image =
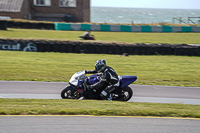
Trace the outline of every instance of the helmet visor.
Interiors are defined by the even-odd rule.
[[[95,70],[98,71],[102,68],[102,65],[97,65],[96,67],[95,65]]]

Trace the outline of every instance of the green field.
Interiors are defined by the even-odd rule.
[[[156,43],[185,44],[200,44],[200,33],[144,33],[126,32],[92,32],[90,33],[96,36],[97,41],[113,41],[118,42],[137,43]],[[55,39],[74,40],[79,40],[78,36],[82,35],[83,31],[65,31],[45,30],[40,30],[20,29],[14,29],[8,28],[8,30],[6,31],[1,31],[0,33],[0,37],[17,38],[36,38]]]
[[[135,84],[148,85],[188,86],[195,87],[200,87],[200,57],[178,56],[130,56],[126,57],[118,55],[94,54],[83,54],[61,53],[22,52],[14,51],[0,51],[0,80],[31,81],[44,81],[67,82],[75,72],[83,70],[90,70],[94,69],[94,63],[99,59],[105,59],[108,65],[114,68],[119,75],[136,75],[138,78]],[[171,104],[141,103],[105,101],[83,100],[84,101],[74,100],[63,100],[19,99],[0,99],[0,115],[94,115],[127,116],[148,116],[171,117],[185,117],[200,118],[200,105]],[[92,32],[99,41],[109,41],[133,43],[165,43],[180,44],[184,43],[189,44],[200,44],[200,33],[144,33],[110,32]],[[0,31],[0,37],[15,38],[34,38],[68,40],[78,40],[78,36],[84,32],[82,31],[64,31],[42,30],[10,29],[9,27],[7,31]]]
[[[108,65],[114,68],[119,75],[135,75],[139,78],[134,84],[149,85],[156,85],[179,86],[185,86],[200,87],[200,57],[178,56],[130,56],[126,57],[117,55],[95,54],[83,54],[61,53],[51,53],[29,52],[5,51],[0,51],[0,80],[6,80],[29,81],[46,81],[67,82],[74,73],[78,71],[85,70],[93,70],[96,60],[101,59],[105,59]]]
[[[143,103],[123,102],[105,101],[85,100],[79,101],[81,100],[49,100],[23,99],[0,99],[1,104],[0,109],[0,115],[95,115],[100,116],[98,115],[117,116],[146,116],[169,117],[183,117],[200,118],[200,106],[198,105],[173,104]]]

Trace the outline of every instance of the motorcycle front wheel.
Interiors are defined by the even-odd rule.
[[[70,86],[67,86],[66,88],[61,91],[61,98],[64,99],[79,99],[80,97],[79,93]]]

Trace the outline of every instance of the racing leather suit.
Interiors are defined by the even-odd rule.
[[[103,86],[105,89],[100,93],[102,94],[100,94],[103,99],[108,99],[110,97],[110,93],[112,92],[119,87],[119,81],[117,73],[112,68],[108,66],[106,66],[105,69],[100,72],[100,74],[101,72],[100,81],[92,85],[89,85],[88,88],[91,89],[97,89],[97,90],[102,88]],[[93,71],[86,71],[86,75],[87,74],[99,73],[95,70],[91,70]],[[106,88],[105,87],[106,85]]]

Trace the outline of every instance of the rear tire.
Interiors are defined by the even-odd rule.
[[[128,86],[125,87],[121,89],[120,90],[118,95],[120,96],[116,99],[119,101],[127,101],[131,99],[133,95],[133,93],[132,89]]]

